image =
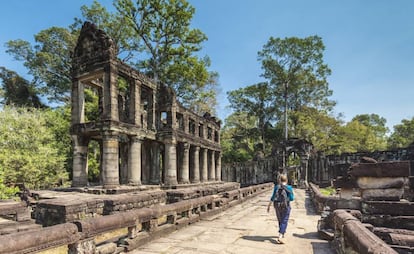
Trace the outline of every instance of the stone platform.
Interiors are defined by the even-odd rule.
[[[109,189],[105,189],[100,186],[89,187],[85,188],[72,188],[56,189],[52,191],[33,191],[32,196],[36,197],[33,205],[35,208],[32,214],[32,218],[36,220],[36,223],[45,226],[49,226],[95,217],[108,215],[140,208],[149,207],[158,204],[167,204],[190,199],[211,195],[219,195],[227,191],[239,189],[240,185],[238,183],[220,182],[207,183],[190,185],[178,185],[173,188],[168,188],[160,186],[149,185],[143,186],[121,186],[117,188]]]

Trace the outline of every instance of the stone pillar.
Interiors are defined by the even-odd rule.
[[[84,123],[84,105],[85,101],[84,98],[84,86],[82,82],[78,80],[77,80],[72,83],[71,99],[71,103],[72,107],[71,112],[71,123],[73,124]]]
[[[190,146],[188,143],[184,143],[183,146],[183,155],[180,175],[179,179],[179,183],[186,184],[190,183],[189,182],[189,150]]]
[[[103,152],[102,157],[102,183],[104,188],[110,188],[114,187],[119,186],[119,151],[118,136],[111,134],[104,134],[102,144],[103,147],[102,152]]]
[[[151,144],[151,156],[150,161],[151,159],[150,176],[150,183],[153,184],[160,184],[160,147],[158,143],[155,142]],[[149,161],[146,162],[149,163]]]
[[[191,173],[192,177],[191,182],[194,183],[199,183],[200,181],[200,171],[199,162],[200,158],[199,157],[200,147],[196,146],[195,146],[193,150],[193,161],[192,165],[193,167],[191,168],[192,174]]]
[[[119,167],[119,172],[120,184],[126,184],[128,183],[129,159],[130,147],[129,143],[128,143],[123,142],[119,143],[119,156],[120,160]]]
[[[207,182],[208,180],[208,152],[207,148],[203,148],[202,151],[202,162],[201,173],[200,178],[201,176],[201,182]]]
[[[166,143],[165,146],[165,159],[164,163],[165,177],[164,181],[165,185],[169,186],[173,185],[177,185],[177,157],[176,159],[177,154],[176,150],[176,146],[175,142],[170,142],[172,143]]]
[[[214,171],[216,170],[215,167],[215,153],[214,151],[210,151],[211,156],[210,159],[209,177],[209,181],[215,181],[216,176],[215,175],[216,172]]]
[[[118,102],[118,89],[117,80],[118,76],[117,73],[117,69],[114,63],[109,63],[104,69],[105,72],[103,76],[103,118],[106,120],[119,121]]]
[[[217,156],[216,165],[215,164],[216,168],[216,181],[221,181],[221,152],[217,152]]]
[[[131,137],[130,140],[129,154],[128,163],[128,184],[133,185],[141,185],[141,152],[142,140],[136,137]]]
[[[73,151],[73,168],[72,175],[73,173],[72,187],[82,187],[87,185],[88,181],[88,142],[84,138],[77,135],[72,135]]]

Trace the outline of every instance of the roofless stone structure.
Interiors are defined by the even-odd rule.
[[[88,144],[92,139],[99,143],[101,153],[100,164],[101,185],[105,188],[113,188],[123,184],[135,185],[152,184],[173,187],[180,184],[221,181],[221,152],[219,135],[220,129],[220,121],[208,114],[200,116],[180,105],[172,88],[162,84],[158,84],[121,61],[116,56],[117,48],[112,39],[92,23],[84,22],[72,59],[72,95],[71,135],[73,142],[73,187],[80,187],[88,185]],[[98,108],[99,112],[95,119],[86,119],[88,109],[85,104],[85,89],[89,89],[99,96]]]

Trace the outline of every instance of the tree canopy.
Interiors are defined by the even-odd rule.
[[[410,145],[414,144],[414,117],[410,119],[403,119],[400,124],[395,125],[394,128],[394,132],[390,135],[388,143],[388,147],[391,149],[406,147]]]
[[[1,103],[5,105],[23,107],[21,106],[40,108],[45,107],[41,101],[40,97],[39,97],[35,86],[15,72],[7,69],[4,67],[0,67],[0,79],[3,81],[0,84],[1,91],[0,98],[3,98]]]
[[[59,151],[60,146],[53,130],[50,124],[57,119],[52,118],[54,113],[49,114],[50,111],[44,111],[31,108],[15,108],[5,107],[0,113],[0,174],[3,178],[4,184],[23,183],[30,188],[41,188],[50,187],[68,179],[68,175],[65,169],[65,158],[61,150]]]
[[[262,50],[258,52],[258,60],[262,62],[263,77],[269,80],[270,88],[275,97],[275,104],[280,108],[284,107],[284,99],[287,99],[288,109],[293,111],[300,110],[302,106],[312,107],[321,110],[329,111],[336,103],[329,99],[332,94],[327,81],[327,77],[332,72],[323,61],[323,52],[325,48],[321,38],[317,36],[311,36],[304,38],[291,37],[283,39],[270,37],[269,41],[264,45]],[[283,109],[278,112],[284,112]]]

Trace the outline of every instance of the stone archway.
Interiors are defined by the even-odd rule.
[[[283,141],[275,145],[274,146],[272,155],[277,157],[278,161],[287,161],[287,158],[292,154],[298,155],[300,159],[300,164],[295,168],[290,170],[296,170],[295,174],[296,174],[297,185],[301,185],[308,180],[308,164],[310,156],[310,153],[313,147],[313,144],[304,139],[295,138],[291,138],[286,141]],[[283,173],[284,174],[289,174],[289,169],[288,165],[284,165],[284,163],[278,164],[283,166],[279,168],[277,174]]]

